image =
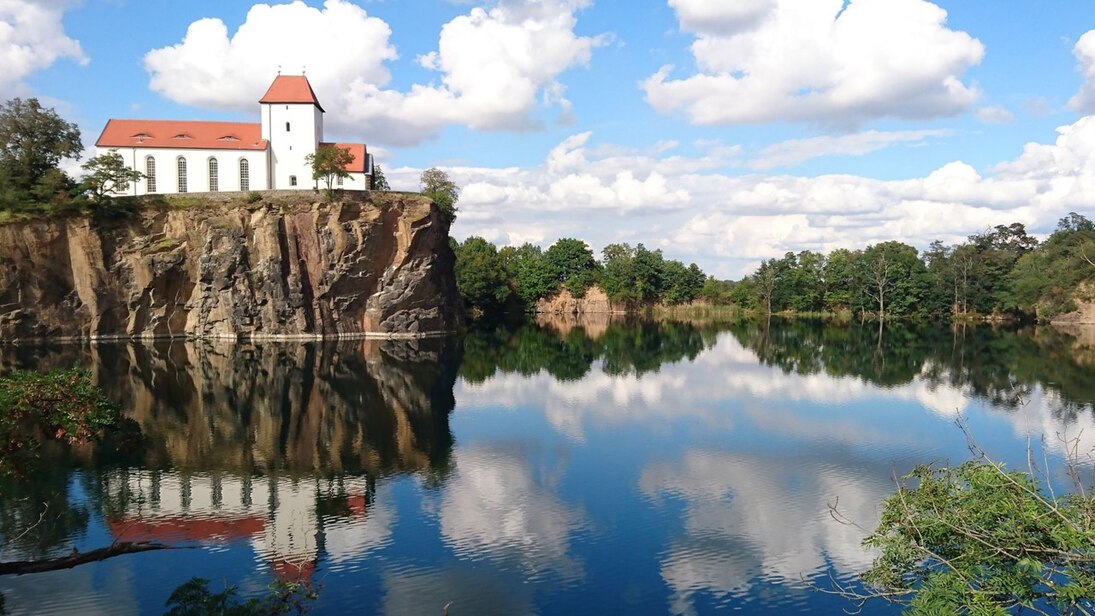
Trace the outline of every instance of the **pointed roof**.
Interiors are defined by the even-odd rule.
[[[319,102],[307,78],[303,75],[296,76],[284,75],[278,75],[273,82],[266,93],[259,102],[263,104],[278,104],[282,103],[295,104],[313,104],[322,112],[326,112]]]
[[[116,147],[245,150],[267,150],[267,141],[261,138],[261,124],[255,123],[111,119],[107,124],[96,143],[97,147]]]

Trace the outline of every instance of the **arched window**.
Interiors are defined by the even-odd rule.
[[[185,157],[179,156],[177,159],[177,192],[182,193],[187,193],[187,163]]]
[[[218,162],[216,158],[211,158],[208,160],[209,182],[209,192],[219,192],[219,173]]]
[[[246,158],[239,161],[239,182],[241,191],[250,191],[249,176],[249,162]]]
[[[145,161],[146,165],[145,173],[147,181],[147,193],[151,194],[156,192],[157,188],[156,183],[156,164],[153,156],[147,156]]]

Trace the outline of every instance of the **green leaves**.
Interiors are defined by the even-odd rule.
[[[919,466],[910,473],[898,491],[884,502],[881,521],[875,532],[866,538],[863,545],[881,550],[871,569],[862,575],[866,585],[899,602],[908,598],[907,591],[916,591],[909,601],[910,613],[1006,614],[1020,606],[1052,605],[1066,613],[1095,606],[1095,543],[1091,542],[1092,500],[1077,494],[1056,499],[1044,493],[1030,473],[1006,470],[1003,466],[982,460],[953,467]]]

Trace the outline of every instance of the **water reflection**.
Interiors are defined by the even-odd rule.
[[[97,381],[141,427],[146,445],[136,458],[109,461],[92,450],[59,453],[32,484],[0,484],[0,526],[5,560],[50,557],[120,541],[157,540],[198,549],[119,558],[71,571],[0,580],[13,612],[155,612],[171,589],[197,573],[259,593],[271,578],[308,577],[325,580],[317,612],[435,613],[452,601],[451,613],[708,612],[719,606],[762,611],[836,611],[845,605],[812,593],[802,581],[855,576],[872,558],[860,548],[861,530],[833,522],[826,507],[838,499],[843,513],[868,528],[877,523],[878,503],[893,491],[891,477],[917,463],[966,457],[965,440],[949,421],[958,413],[969,415],[991,448],[1023,461],[1026,435],[1049,435],[1050,453],[1064,449],[1054,435],[1079,436],[1081,452],[1095,448],[1095,335],[1046,329],[939,328],[873,324],[622,322],[606,319],[475,330],[459,341],[252,344],[164,343],[0,348],[0,369],[88,366]]]

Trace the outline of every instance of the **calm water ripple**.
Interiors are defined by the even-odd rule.
[[[853,583],[874,557],[860,546],[864,531],[832,520],[830,504],[868,529],[877,523],[881,501],[893,492],[893,477],[920,463],[968,458],[963,434],[952,422],[961,414],[982,447],[1010,465],[1025,464],[1028,434],[1058,467],[1068,440],[1077,438],[1081,452],[1095,448],[1095,334],[1081,331],[912,328],[839,325],[798,322],[769,324],[603,323],[584,327],[566,323],[475,331],[460,340],[318,344],[186,344],[0,347],[0,370],[83,366],[142,429],[145,447],[120,460],[93,450],[47,452],[49,462],[30,484],[0,484],[0,524],[4,560],[51,558],[125,541],[159,541],[186,548],[123,556],[69,570],[0,579],[0,589],[12,614],[160,614],[171,590],[195,576],[237,586],[242,596],[260,596],[272,580],[310,579],[320,591],[313,613],[436,614],[450,604],[449,614],[707,613],[720,612],[836,613],[850,604],[812,588]],[[866,613],[895,613],[893,606],[867,604]],[[43,513],[47,522],[19,535]]]

